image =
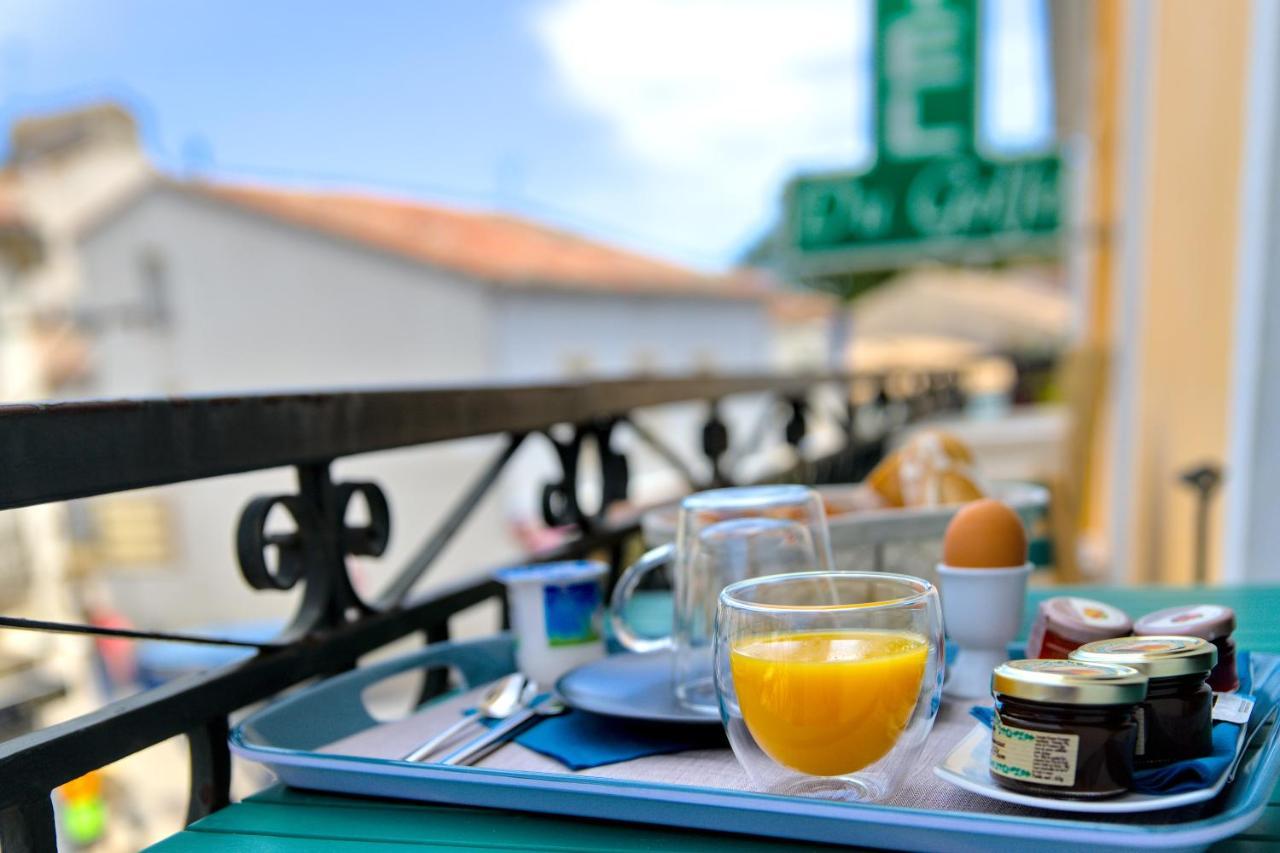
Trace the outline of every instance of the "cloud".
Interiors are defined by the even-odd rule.
[[[726,258],[774,215],[782,181],[797,168],[845,167],[870,155],[870,3],[845,0],[645,0],[560,0],[539,8],[532,26],[549,57],[564,97],[605,122],[621,155],[634,171],[630,183],[646,186],[646,196],[636,208],[658,221],[640,222],[637,227],[686,242],[694,240],[706,251]]]

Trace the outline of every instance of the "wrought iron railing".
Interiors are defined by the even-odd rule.
[[[619,570],[625,544],[638,530],[638,516],[606,519],[606,510],[627,496],[629,465],[610,439],[625,424],[694,487],[731,482],[724,462],[731,440],[718,403],[735,394],[764,394],[782,408],[785,440],[798,449],[816,417],[837,423],[845,441],[839,451],[777,475],[831,483],[857,479],[879,459],[883,438],[861,436],[853,403],[823,412],[813,390],[823,385],[844,391],[855,382],[874,385],[870,406],[895,406],[903,421],[956,406],[962,399],[956,374],[943,372],[902,376],[832,374],[648,379],[537,386],[364,391],[0,405],[0,510],[255,470],[291,467],[298,473],[296,493],[253,497],[240,516],[236,540],[241,573],[255,589],[303,588],[300,607],[284,633],[241,662],[180,678],[74,719],[0,744],[0,847],[7,853],[56,847],[51,792],[64,783],[177,735],[188,738],[191,766],[188,823],[229,803],[228,717],[297,683],[351,668],[361,656],[408,635],[421,634],[427,643],[449,639],[451,615],[503,595],[489,574],[416,600],[409,595],[528,436],[552,442],[561,468],[559,479],[543,487],[543,512],[548,524],[572,526],[574,539],[528,558],[537,561],[602,554]],[[375,601],[360,598],[345,568],[349,554],[381,555],[390,532],[387,498],[375,483],[333,481],[330,465],[340,457],[493,434],[506,437],[503,446]],[[704,400],[701,446],[709,475],[699,478],[663,440],[630,418],[640,408]],[[585,443],[595,444],[599,461],[601,507],[588,512],[578,500],[579,460]],[[266,517],[277,506],[293,517],[293,533],[268,533]],[[368,523],[351,525],[346,510],[357,494],[367,506]],[[447,673],[432,673],[424,680],[423,699],[445,690]],[[5,618],[7,627],[83,629]]]

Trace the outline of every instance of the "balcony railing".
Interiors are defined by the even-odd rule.
[[[525,441],[551,441],[561,468],[558,479],[543,486],[542,507],[547,524],[572,528],[571,541],[527,558],[534,562],[599,554],[618,572],[627,540],[638,532],[638,516],[605,512],[627,497],[629,465],[612,443],[615,431],[630,429],[695,488],[732,483],[726,460],[731,445],[719,402],[735,395],[754,394],[768,397],[789,444],[798,450],[818,419],[837,427],[844,443],[837,452],[778,472],[774,478],[843,483],[861,478],[883,453],[883,435],[863,437],[849,390],[860,382],[863,404],[897,412],[898,424],[959,405],[961,398],[957,374],[943,372],[905,376],[831,374],[644,379],[541,386],[409,389],[66,402],[0,406],[0,510],[256,470],[291,467],[298,473],[296,493],[253,497],[247,502],[235,533],[242,577],[255,589],[303,588],[299,608],[284,632],[244,661],[177,679],[63,723],[0,743],[0,847],[8,853],[55,848],[52,791],[64,783],[172,737],[184,734],[189,744],[191,772],[188,823],[229,802],[230,766],[227,738],[230,715],[305,680],[350,669],[361,656],[411,634],[433,643],[450,637],[450,617],[483,601],[504,598],[488,567],[477,567],[475,580],[419,598],[409,595]],[[389,534],[388,498],[374,482],[334,482],[330,465],[341,457],[479,436],[505,436],[501,448],[375,601],[360,598],[346,573],[348,555],[381,555]],[[709,474],[699,477],[666,442],[630,417],[643,408],[696,401],[706,406],[699,440]],[[586,510],[577,497],[583,444],[594,443],[599,459],[599,509]],[[270,533],[265,520],[274,508],[292,516],[293,533]],[[425,678],[422,700],[447,690],[447,672]],[[358,495],[367,506],[367,523],[349,522],[348,507]],[[76,626],[38,625],[7,617],[9,627],[77,630]]]

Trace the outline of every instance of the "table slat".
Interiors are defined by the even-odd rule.
[[[150,853],[406,853],[406,845],[402,843],[253,834],[199,832],[188,830],[179,833],[149,848]],[[421,846],[416,849],[434,851],[438,853],[476,853],[477,848],[469,843],[449,846]]]
[[[321,839],[337,839],[422,844],[431,849],[451,849],[453,845],[464,844],[475,850],[507,850],[515,847],[531,851],[593,851],[606,850],[631,853],[660,849],[677,853],[709,853],[722,851],[728,838],[720,834],[572,818],[561,818],[527,813],[457,808],[448,806],[404,808],[373,800],[356,809],[313,808],[296,803],[282,804],[248,801],[200,820],[189,829],[194,832],[229,833],[255,833]],[[777,850],[776,843],[738,836],[731,839],[734,850],[747,851]]]

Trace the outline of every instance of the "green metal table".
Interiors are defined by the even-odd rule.
[[[434,851],[536,850],[563,851],[722,851],[728,839],[723,835],[634,824],[546,816],[524,813],[329,795],[273,787],[209,816],[151,848],[158,853],[249,853],[299,853],[322,850],[337,853],[395,853],[409,846]],[[1182,603],[1221,603],[1235,608],[1240,626],[1235,634],[1240,648],[1280,654],[1280,587],[1241,587],[1225,589],[1159,588],[1058,588],[1033,590],[1029,613],[1041,597],[1068,592],[1114,603],[1135,615]],[[1219,853],[1280,850],[1280,798],[1274,795],[1266,812],[1254,827],[1213,849]],[[812,850],[814,846],[732,836],[733,850]]]

